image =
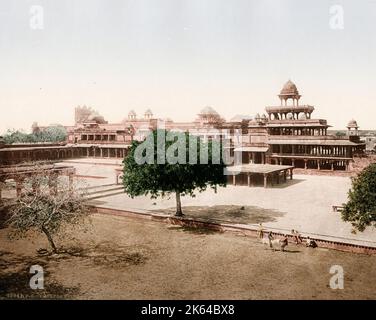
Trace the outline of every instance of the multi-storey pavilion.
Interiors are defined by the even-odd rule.
[[[295,167],[309,169],[348,170],[354,156],[363,152],[365,145],[359,138],[357,124],[355,120],[350,121],[348,125],[348,134],[344,136],[339,136],[328,135],[327,130],[329,126],[325,119],[312,119],[313,105],[299,105],[300,95],[294,83],[289,80],[283,87],[279,96],[282,104],[278,106],[269,106],[265,108],[267,115],[261,116],[257,115],[254,120],[249,122],[248,139],[240,151],[248,152],[248,159],[256,163],[264,163],[284,165],[291,165]],[[291,98],[292,104],[287,104]]]

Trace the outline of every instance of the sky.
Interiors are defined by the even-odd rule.
[[[327,119],[334,129],[344,129],[349,120],[354,117],[361,129],[375,129],[376,77],[376,0],[341,1],[315,0],[61,0],[0,0],[0,134],[11,128],[29,130],[33,121],[46,125],[58,123],[68,125],[74,125],[74,108],[79,105],[92,106],[110,122],[120,122],[132,108],[141,116],[149,107],[158,118],[170,118],[176,121],[192,121],[203,107],[210,105],[228,120],[238,114],[253,115],[264,112],[265,106],[279,105],[278,94],[285,82],[290,79],[295,82],[302,96],[301,103],[315,106],[314,118]],[[334,5],[341,5],[343,16],[339,10],[332,11]]]

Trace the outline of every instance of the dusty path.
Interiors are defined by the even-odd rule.
[[[7,237],[7,229],[0,229],[0,297],[30,297],[102,299],[286,299],[376,299],[376,271],[374,267],[376,257],[319,249],[309,249],[292,245],[288,247],[289,252],[274,252],[264,247],[256,240],[239,235],[218,233],[204,230],[186,229],[161,223],[113,216],[93,215],[92,226],[88,233],[72,234],[73,239],[58,242],[71,252],[55,256],[38,255],[36,250],[47,245],[45,239],[41,236],[11,242]],[[31,264],[39,264],[45,267],[45,290],[38,294],[28,288],[29,270]],[[343,266],[345,273],[345,290],[333,290],[329,288],[329,268],[334,264]]]

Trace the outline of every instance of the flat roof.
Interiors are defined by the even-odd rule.
[[[266,174],[283,171],[284,170],[293,169],[294,167],[295,166],[282,165],[262,164],[246,164],[242,165],[234,166],[227,167],[227,170],[231,172],[234,171],[234,172],[251,173]]]
[[[68,147],[67,145],[64,145],[60,146],[39,146],[21,147],[8,147],[0,149],[0,153],[2,151],[20,151],[37,150],[42,150],[49,149],[47,150],[54,149],[63,149]]]
[[[254,147],[238,147],[234,149],[234,151],[255,152],[264,152],[268,151],[269,147],[258,147],[252,146]]]
[[[81,143],[73,145],[70,146],[77,147],[94,147],[111,148],[120,148],[129,147],[132,145],[128,144],[98,144],[92,143],[94,144],[88,144]]]
[[[74,166],[49,164],[47,165],[41,165],[37,166],[29,165],[23,165],[19,166],[17,165],[0,167],[0,176],[15,176],[30,173],[34,173],[40,171],[61,171],[66,170],[74,172],[75,170]]]
[[[346,140],[332,139],[334,140],[322,139],[318,138],[317,140],[313,140],[309,139],[305,140],[295,139],[278,139],[274,140],[272,139],[267,142],[270,144],[284,144],[288,145],[292,144],[307,145],[314,145],[335,146],[353,146],[362,145],[365,143],[357,143]]]
[[[317,156],[311,155],[310,156],[306,155],[288,155],[284,154],[284,155],[275,154],[271,154],[270,157],[275,158],[297,159],[301,159],[314,160],[318,159],[327,160],[335,160],[339,161],[344,160],[350,160],[353,158],[349,157],[333,157],[326,155]]]
[[[301,128],[308,127],[313,128],[318,127],[322,127],[327,128],[332,126],[318,122],[303,122],[301,123],[297,122],[295,123],[267,123],[266,126],[270,128],[297,127],[303,127]]]

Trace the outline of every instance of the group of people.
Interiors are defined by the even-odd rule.
[[[302,244],[303,240],[300,234],[297,230],[292,229],[291,231],[291,235],[292,235],[296,245]],[[306,247],[316,248],[317,246],[316,242],[308,236],[306,237],[306,241],[305,243]],[[282,238],[280,240],[281,248],[283,248],[288,245],[288,238],[287,234],[284,234]],[[262,225],[262,223],[259,224],[258,237],[263,240],[265,231]],[[272,243],[272,240],[274,240],[274,236],[273,232],[269,231],[267,236],[270,244]]]

